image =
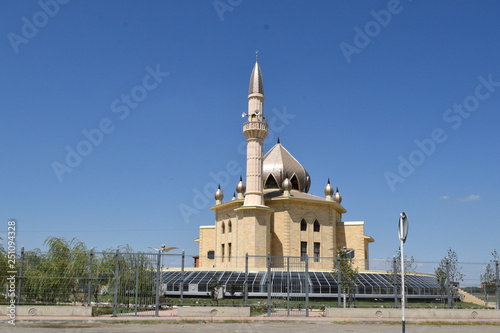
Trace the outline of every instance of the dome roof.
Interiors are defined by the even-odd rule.
[[[283,182],[287,177],[292,185],[292,189],[298,190],[302,192],[308,192],[311,182],[310,176],[306,170],[279,142],[269,150],[263,158],[263,170],[262,175],[265,189],[273,188],[278,189],[276,188],[282,189]]]

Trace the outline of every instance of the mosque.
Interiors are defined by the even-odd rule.
[[[311,177],[307,171],[279,141],[264,155],[263,148],[265,139],[268,133],[268,125],[264,110],[264,91],[261,71],[257,59],[251,74],[248,96],[248,112],[242,114],[246,121],[243,125],[243,132],[247,142],[247,163],[245,183],[241,177],[236,186],[236,193],[231,200],[224,201],[223,189],[219,188],[215,194],[215,205],[211,207],[215,214],[215,225],[201,226],[199,237],[195,241],[199,243],[199,254],[195,265],[201,269],[240,270],[245,267],[245,255],[249,254],[248,265],[251,269],[266,269],[266,254],[273,256],[300,257],[309,256],[309,268],[313,270],[332,271],[333,260],[318,260],[322,257],[335,257],[338,248],[344,248],[354,260],[356,266],[362,271],[368,270],[369,243],[374,242],[373,238],[364,234],[364,221],[347,222],[342,220],[342,215],[347,211],[341,204],[342,198],[338,190],[334,190],[329,179],[325,183],[323,198],[308,193],[311,183]]]

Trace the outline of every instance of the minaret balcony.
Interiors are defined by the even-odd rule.
[[[243,128],[243,133],[247,139],[251,139],[264,140],[268,133],[268,124],[264,122],[261,122],[258,121],[254,122],[248,122],[244,123]]]
[[[252,130],[260,130],[267,131],[268,129],[268,124],[264,122],[247,122],[243,124],[243,131]]]

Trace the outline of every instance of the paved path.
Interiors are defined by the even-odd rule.
[[[401,332],[401,325],[395,324],[368,323],[360,324],[339,324],[321,321],[310,322],[262,322],[240,323],[219,323],[209,322],[197,324],[151,322],[123,324],[104,322],[83,323],[85,322],[49,323],[27,321],[19,322],[14,326],[8,327],[5,323],[1,323],[0,332],[35,332],[46,333],[53,332],[57,333],[61,332],[105,332],[114,333],[149,332],[208,333],[220,333],[224,332],[243,333],[271,332],[276,333],[312,332],[316,333],[331,332],[365,332],[382,333]],[[452,325],[421,325],[407,324],[406,332],[410,333],[414,332],[423,333],[431,332],[446,333],[496,333],[500,332],[500,326],[491,326],[487,325],[475,326],[466,325],[462,326]]]

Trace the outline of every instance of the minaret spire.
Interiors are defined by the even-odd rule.
[[[264,112],[263,108],[264,94],[262,77],[258,61],[258,50],[256,53],[256,61],[251,75],[248,98],[248,121],[243,126],[243,132],[247,140],[247,174],[246,183],[247,189],[244,204],[244,206],[264,206],[264,200],[262,174],[263,146],[264,140],[268,133],[268,125],[264,120]]]
[[[258,54],[256,54],[256,60],[251,76],[249,90],[249,95],[257,93],[262,95],[263,98],[264,93],[262,76],[258,62]]]

